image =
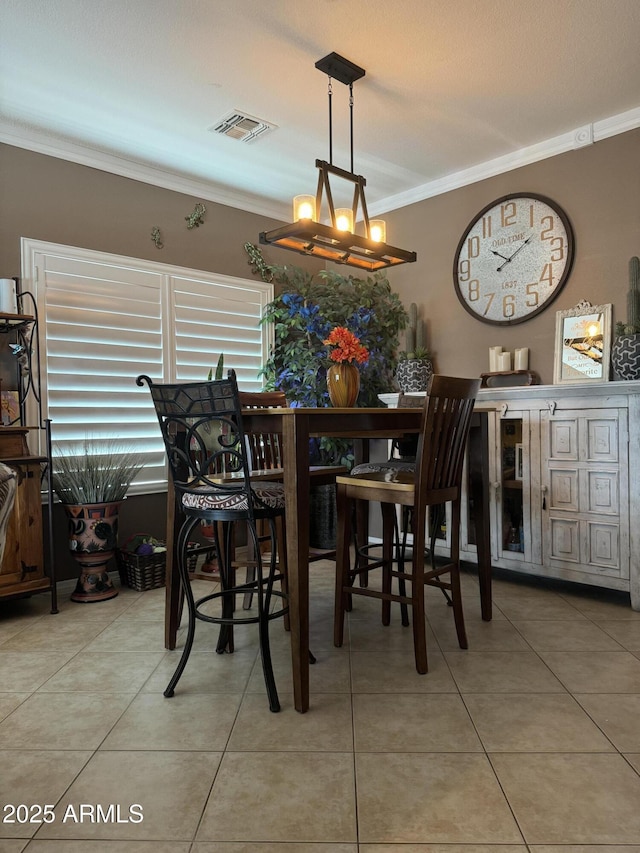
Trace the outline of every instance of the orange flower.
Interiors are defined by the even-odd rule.
[[[336,347],[329,354],[330,359],[336,362],[346,362],[344,361],[363,363],[369,358],[369,352],[366,347],[360,344],[359,338],[344,327],[335,327],[324,342],[322,343]]]

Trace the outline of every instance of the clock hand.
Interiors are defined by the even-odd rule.
[[[501,258],[506,261],[507,261],[510,259],[495,250],[491,249],[490,251],[495,255]]]
[[[510,257],[505,260],[503,264],[498,267],[497,270],[499,272],[503,269],[506,264],[511,262],[513,259],[531,239],[530,235],[516,250]]]

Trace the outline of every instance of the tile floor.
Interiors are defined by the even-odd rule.
[[[161,696],[179,654],[163,649],[163,590],[140,593],[125,589],[112,601],[90,605],[71,604],[68,586],[60,585],[61,613],[51,617],[47,595],[0,606],[0,853],[324,853],[515,853],[528,849],[541,853],[640,853],[640,618],[623,594],[502,579],[494,581],[494,621],[480,621],[477,582],[471,573],[463,577],[470,650],[458,650],[450,610],[437,590],[428,590],[430,673],[420,677],[413,669],[411,631],[401,628],[397,612],[389,629],[379,625],[377,601],[358,599],[349,620],[348,640],[342,650],[332,647],[333,566],[318,563],[312,569],[312,648],[319,662],[311,669],[311,711],[304,716],[294,712],[290,693],[288,639],[279,622],[272,623],[274,660],[283,710],[279,715],[268,712],[253,628],[238,630],[235,655],[215,655],[216,627],[200,623],[193,655],[173,700]],[[51,805],[52,823],[9,823],[6,804]],[[94,818],[99,803],[104,819]]]

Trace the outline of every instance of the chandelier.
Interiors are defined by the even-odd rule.
[[[386,226],[384,220],[369,220],[365,196],[366,178],[353,172],[353,83],[365,75],[365,70],[334,52],[316,62],[315,67],[328,75],[329,125],[329,161],[315,160],[319,174],[316,195],[297,195],[294,200],[294,222],[259,235],[259,243],[273,245],[309,256],[371,271],[417,261],[416,253],[396,248],[386,243]],[[333,165],[332,114],[332,79],[349,86],[351,170],[347,171]],[[351,208],[335,208],[329,180],[330,175],[353,184],[353,200]],[[330,225],[318,221],[322,216],[323,196],[326,200]],[[360,210],[365,234],[355,234],[354,230]]]

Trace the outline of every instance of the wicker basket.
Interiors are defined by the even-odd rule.
[[[125,542],[125,547],[117,549],[116,558],[121,584],[138,591],[146,591],[165,586],[166,566],[166,550],[147,555],[139,555],[128,550]],[[197,559],[197,554],[193,554],[188,557],[188,568],[191,572],[195,570]],[[198,544],[190,542],[188,547],[191,551]]]

